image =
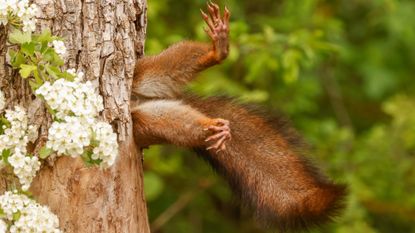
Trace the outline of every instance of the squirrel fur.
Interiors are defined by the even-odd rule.
[[[340,184],[336,184],[321,174],[319,170],[304,157],[295,142],[296,135],[292,129],[288,128],[279,120],[273,121],[256,111],[241,105],[229,99],[217,97],[203,98],[182,94],[182,87],[195,78],[197,73],[226,59],[229,49],[228,37],[230,12],[226,9],[222,17],[218,5],[208,2],[208,13],[201,13],[208,26],[205,30],[211,39],[213,44],[186,41],[173,45],[158,55],[141,58],[136,64],[132,90],[132,116],[136,145],[142,148],[155,144],[169,143],[193,149],[211,164],[228,182],[243,204],[248,207],[259,220],[269,225],[275,226],[281,231],[298,231],[329,222],[344,206],[344,199],[346,195],[346,187]]]

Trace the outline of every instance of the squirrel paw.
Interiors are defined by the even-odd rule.
[[[222,18],[221,16],[219,7],[217,4],[210,2],[207,3],[208,10],[208,14],[201,10],[202,17],[208,26],[209,27],[204,29],[209,36],[212,40],[214,45],[216,60],[220,61],[226,58],[228,54],[229,48],[228,36],[229,32],[229,22],[230,14],[229,10],[225,7],[224,14]]]
[[[230,128],[229,126],[230,124],[228,120],[226,120],[218,118],[219,119],[214,119],[214,124],[206,128],[205,130],[209,130],[215,133],[209,137],[204,141],[208,142],[212,141],[216,141],[215,143],[207,148],[207,150],[215,149],[216,151],[217,152],[225,150],[226,148],[225,142],[230,140],[231,138]]]

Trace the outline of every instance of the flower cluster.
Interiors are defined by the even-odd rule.
[[[20,182],[22,186],[22,190],[28,190],[33,179],[34,176],[35,178],[36,173],[40,168],[40,162],[36,156],[27,156],[17,149],[16,149],[14,153],[8,158],[8,161],[13,168],[13,170],[14,174],[18,177]]]
[[[74,157],[83,155],[86,152],[93,151],[88,160],[107,168],[113,164],[118,153],[117,135],[113,132],[111,125],[105,122],[99,122],[96,118],[103,109],[103,99],[96,91],[91,82],[88,81],[84,83],[80,82],[83,78],[83,72],[76,73],[74,69],[70,69],[66,71],[75,77],[75,81],[71,82],[64,79],[57,79],[54,83],[46,82],[36,90],[36,94],[42,96],[58,120],[53,122],[49,130],[48,140],[45,147],[54,150],[59,155],[70,155]]]
[[[55,51],[59,56],[63,59],[65,55],[67,50],[63,41],[58,40],[54,40],[53,42],[52,40],[52,44]]]
[[[10,224],[10,229],[8,230],[12,233],[17,232],[34,232],[57,233],[62,232],[58,229],[59,221],[57,216],[52,213],[48,208],[37,203],[33,200],[29,199],[27,196],[19,194],[16,191],[12,192],[8,191],[3,194],[0,198],[0,208],[4,214],[4,220]],[[0,223],[0,233],[2,226],[7,225],[2,219],[2,223]]]
[[[64,122],[60,122],[56,121],[52,123],[51,127],[49,129],[48,141],[46,145],[49,148],[57,152],[58,155],[64,155],[62,154],[70,155],[74,157],[82,155],[85,147],[90,145],[91,133],[90,127],[86,120],[79,117],[72,117],[68,116],[64,118]]]
[[[34,31],[36,27],[35,23],[36,23],[35,17],[38,11],[37,5],[33,4],[29,4],[29,0],[0,0],[0,25],[7,25],[11,21],[12,24],[17,22],[13,22],[13,18],[17,17],[21,20],[22,24],[22,31]]]
[[[0,111],[1,113],[4,108],[5,106],[5,99],[4,94],[0,89]]]
[[[12,110],[6,110],[5,116],[9,126],[4,125],[4,134],[0,135],[0,152],[9,151],[7,161],[12,166],[15,174],[19,179],[23,190],[27,190],[30,186],[32,180],[36,173],[40,168],[40,163],[37,157],[31,157],[26,155],[27,152],[26,147],[29,141],[34,141],[37,137],[37,133],[36,128],[28,124],[28,119],[25,110],[18,106],[16,106],[14,111]]]
[[[95,90],[91,82],[87,81],[86,83],[76,82],[71,82],[64,79],[59,79],[52,84],[49,82],[45,82],[42,86],[37,89],[35,93],[42,96],[45,100],[50,108],[54,110],[58,119],[63,119],[65,116],[72,115],[79,117],[96,117],[99,112],[103,110],[103,99]],[[78,74],[76,78],[82,79],[83,74]]]
[[[93,160],[102,160],[101,167],[107,167],[111,166],[114,162],[118,153],[117,135],[113,131],[112,126],[104,122],[98,122],[93,125],[93,131],[95,138],[93,139],[99,143],[93,150],[93,155],[91,156]]]

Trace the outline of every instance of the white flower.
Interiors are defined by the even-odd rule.
[[[36,158],[35,156],[31,157],[27,156],[21,153],[19,149],[15,149],[14,153],[8,158],[8,161],[13,168],[13,171],[15,174],[19,179],[19,181],[22,186],[22,190],[28,190],[33,179],[36,175],[36,173],[40,168],[40,163],[37,156]]]
[[[63,41],[55,40],[51,42],[53,43],[52,44],[54,48],[56,53],[62,58],[64,58],[65,54],[66,54],[67,50]]]
[[[34,19],[30,19],[32,20],[23,20],[23,26],[22,30],[25,32],[31,31],[30,32],[37,30],[36,29],[36,20]]]
[[[28,119],[25,110],[17,105],[14,110],[6,110],[5,116],[11,127],[4,127],[4,134],[0,135],[0,153],[6,149],[10,151],[10,157],[8,157],[8,161],[13,170],[14,173],[18,178],[23,190],[27,190],[29,188],[34,176],[40,168],[40,163],[37,157],[28,157],[26,147],[30,139],[31,140],[35,140],[37,136],[37,132],[33,126],[28,126]]]
[[[5,105],[5,99],[4,94],[0,89],[0,112],[4,109]]]
[[[8,158],[8,162],[16,169],[22,168],[25,164],[25,155],[22,154],[19,149],[16,149],[14,154],[12,155]]]
[[[93,117],[98,116],[99,112],[103,110],[103,99],[96,91],[91,82],[82,83],[80,82],[71,82],[64,79],[60,79],[51,84],[46,82],[36,90],[35,94],[43,96],[46,102],[56,113],[56,118],[62,119],[66,116]],[[76,79],[82,79],[83,75],[82,71],[77,73]],[[67,70],[68,73],[74,73],[74,70]]]
[[[4,134],[0,135],[0,150],[8,149],[15,150],[17,147],[22,153],[26,153],[26,146],[28,142],[28,136],[27,138],[28,128],[28,121],[26,113],[24,109],[16,105],[14,110],[6,110],[5,116],[7,120],[10,124],[10,127],[4,129]]]
[[[113,165],[118,154],[118,150],[117,135],[113,131],[111,125],[105,122],[98,122],[93,125],[93,130],[95,137],[94,139],[98,142],[98,146],[93,149],[93,153],[92,158],[95,160],[99,159],[102,160],[101,167],[106,168]]]
[[[89,125],[79,117],[72,117],[66,116],[63,122],[53,122],[49,130],[48,142],[46,144],[47,147],[55,151],[60,155],[70,155],[74,157],[79,156],[84,152],[84,147],[89,146],[91,137],[91,130]]]
[[[66,71],[74,76],[76,76],[76,70],[73,68],[69,68],[71,69],[67,69]]]
[[[82,82],[84,77],[84,73],[81,71],[79,71],[76,75],[75,79],[73,80],[76,82]]]
[[[56,215],[51,212],[48,207],[42,206],[30,199],[26,196],[22,194],[17,194],[17,191],[12,192],[8,191],[3,194],[0,198],[0,207],[3,211],[5,215],[5,219],[11,222],[10,232],[23,232],[46,233],[57,233],[62,232],[58,229],[59,225],[59,221]],[[1,230],[2,224],[7,227],[4,221],[0,220],[0,233],[2,232]],[[14,214],[19,214],[20,217],[17,220],[12,218]]]
[[[8,8],[15,12],[17,11],[17,0],[6,0],[6,1]],[[28,2],[25,0],[22,1],[25,2],[25,1]]]
[[[2,14],[6,15],[7,13],[8,6],[6,0],[0,0],[0,14]]]
[[[0,218],[0,233],[6,233],[7,229],[7,227],[6,223],[2,220]]]
[[[14,17],[18,17],[22,23],[23,27],[23,31],[35,31],[35,21],[36,23],[35,17],[39,11],[36,5],[34,4],[29,5],[29,0],[0,0],[0,24],[7,25],[9,20],[8,16]]]
[[[7,15],[2,15],[0,12],[0,25],[7,25],[8,21]]]

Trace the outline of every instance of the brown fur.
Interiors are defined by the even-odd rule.
[[[346,186],[334,184],[325,177],[304,157],[297,152],[298,140],[292,140],[297,137],[293,131],[284,124],[278,123],[273,126],[268,120],[256,112],[223,98],[209,98],[203,99],[194,97],[184,97],[184,102],[208,116],[216,116],[231,121],[232,139],[227,145],[227,150],[219,153],[209,152],[202,148],[195,148],[196,152],[209,162],[217,171],[227,179],[231,187],[238,195],[244,205],[253,209],[253,214],[261,221],[269,225],[277,226],[281,231],[306,229],[311,226],[326,223],[343,207],[343,200],[346,194]]]
[[[282,231],[306,229],[310,226],[326,223],[339,210],[343,207],[343,200],[346,194],[345,186],[335,184],[322,175],[300,152],[297,134],[279,118],[272,120],[249,108],[243,107],[225,98],[212,98],[202,99],[195,97],[181,97],[182,87],[196,76],[197,72],[219,63],[226,58],[228,51],[229,13],[226,9],[222,19],[219,13],[219,8],[214,4],[209,3],[209,15],[202,13],[203,17],[209,27],[208,34],[212,40],[212,45],[195,42],[182,42],[170,47],[159,55],[140,59],[136,66],[132,90],[134,102],[132,111],[135,139],[138,146],[145,147],[153,144],[170,143],[186,147],[193,148],[226,178],[233,190],[237,193],[243,204],[252,209],[255,216],[270,225],[275,225]],[[218,147],[223,151],[205,150],[213,144],[204,140],[213,133],[205,130],[212,126],[221,126],[223,119],[229,120],[232,139],[225,142],[226,148]],[[215,127],[219,136],[229,132],[229,127],[223,124],[221,128]]]

